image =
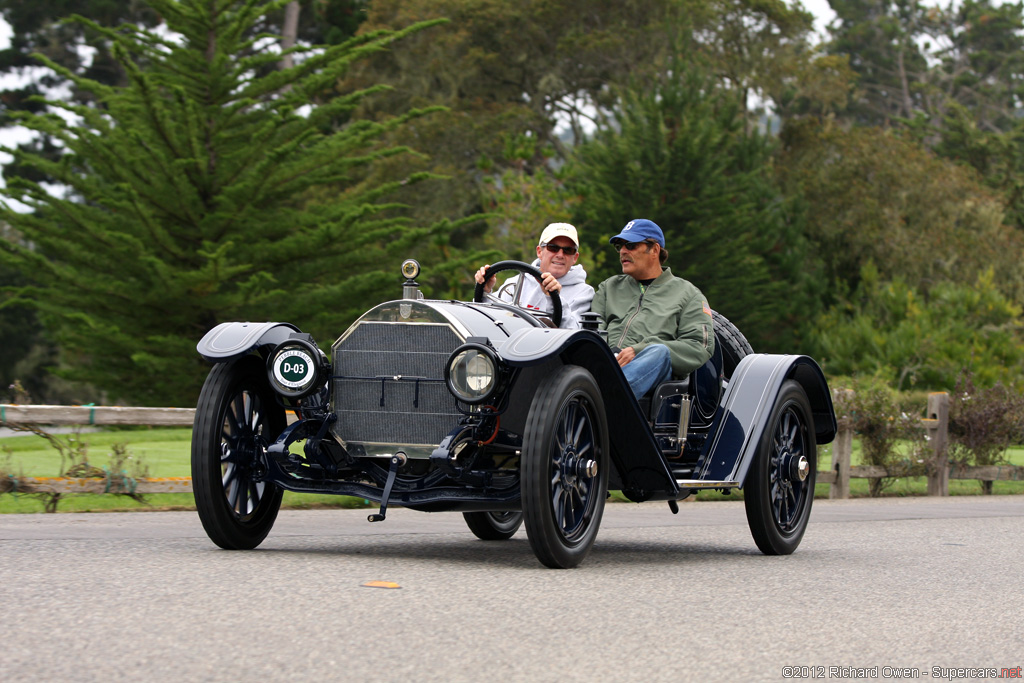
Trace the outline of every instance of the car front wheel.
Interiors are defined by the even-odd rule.
[[[202,389],[197,406],[192,439],[192,466],[193,492],[199,517],[210,539],[224,549],[252,549],[260,544],[273,526],[281,504],[283,490],[262,478],[262,451],[286,426],[284,410],[276,402],[260,363],[252,358],[243,358],[236,362],[214,365]]]
[[[524,435],[521,463],[523,515],[530,544],[536,556],[544,565],[554,568],[569,568],[577,566],[589,552],[598,532],[607,494],[609,459],[608,438],[603,400],[595,380],[587,370],[578,366],[569,365],[561,367],[541,383],[531,403]]]

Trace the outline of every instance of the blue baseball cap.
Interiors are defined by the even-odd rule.
[[[664,235],[660,227],[652,221],[647,219],[635,219],[630,221],[625,225],[620,233],[610,238],[610,243],[614,243],[617,240],[622,240],[628,242],[639,242],[650,239],[654,240],[664,249],[665,243]]]

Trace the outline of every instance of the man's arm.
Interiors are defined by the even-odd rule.
[[[675,377],[684,377],[707,362],[714,350],[715,339],[710,308],[699,290],[695,290],[694,295],[685,303],[681,312],[674,339],[668,340],[652,337],[644,339],[641,344],[633,345],[637,353],[648,344],[659,343],[666,345],[670,351],[673,373]]]
[[[564,329],[577,329],[581,328],[582,313],[592,309],[592,304],[595,294],[593,287],[589,285],[575,285],[571,287],[574,296],[568,297],[562,296],[562,321],[560,327]],[[562,295],[567,291],[563,288]]]

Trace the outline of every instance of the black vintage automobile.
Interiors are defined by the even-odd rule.
[[[198,353],[214,364],[198,400],[192,446],[193,489],[200,520],[213,543],[230,550],[258,547],[273,526],[284,490],[354,496],[380,503],[368,521],[384,521],[389,504],[425,511],[462,511],[469,529],[482,540],[507,540],[525,523],[529,542],[540,563],[555,568],[575,567],[585,558],[596,538],[609,491],[620,491],[630,501],[666,501],[674,514],[679,501],[698,491],[743,489],[748,523],[757,547],[766,554],[791,554],[801,542],[811,510],[816,472],[816,445],[831,442],[837,429],[830,394],[819,366],[808,356],[755,354],[733,324],[715,312],[716,354],[688,378],[666,382],[638,403],[592,315],[581,330],[558,329],[562,309],[556,293],[551,313],[539,314],[489,296],[478,285],[473,302],[423,299],[417,284],[418,263],[403,263],[403,298],[375,306],[355,322],[324,352],[310,335],[287,323],[222,323],[198,342]],[[491,267],[489,274],[513,269],[537,278],[541,273],[527,264],[507,260]]]

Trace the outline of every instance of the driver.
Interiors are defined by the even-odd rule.
[[[579,242],[576,228],[568,223],[551,223],[542,231],[536,251],[537,259],[531,264],[542,272],[542,281],[539,285],[534,278],[520,274],[516,289],[520,291],[518,305],[529,310],[550,311],[550,292],[559,292],[562,306],[561,328],[578,329],[581,325],[581,314],[589,310],[594,294],[594,288],[586,284],[586,272],[581,265],[576,264],[579,254]],[[484,274],[489,267],[488,263],[477,271],[474,278],[478,284],[484,283]],[[499,299],[512,302],[513,291],[499,290]],[[493,275],[484,285],[484,292],[491,292],[497,278]]]

